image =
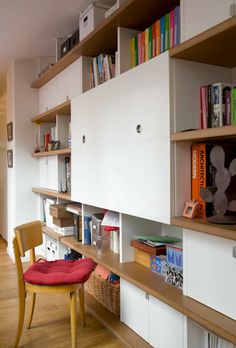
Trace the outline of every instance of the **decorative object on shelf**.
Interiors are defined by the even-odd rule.
[[[71,192],[71,166],[70,157],[66,157],[65,160],[65,166],[66,182],[66,190],[67,192]]]
[[[7,153],[7,158],[8,168],[13,168],[13,150],[8,150]]]
[[[45,133],[44,136],[44,151],[48,151],[48,144],[49,144],[51,140],[51,136],[50,133]]]
[[[231,214],[236,211],[236,196],[235,192],[229,191],[227,190],[231,183],[232,177],[236,176],[236,158],[232,159],[228,169],[225,166],[225,151],[221,146],[217,145],[212,148],[210,155],[210,161],[216,169],[215,178],[215,186],[200,189],[200,194],[202,198],[207,202],[212,202],[214,207],[215,215],[208,218],[210,222],[221,224],[236,224],[236,216]]]
[[[38,125],[36,132],[36,137],[35,142],[34,153],[36,153],[40,152],[40,148],[39,137],[39,127]]]
[[[51,149],[54,150],[58,150],[60,147],[60,141],[52,141],[51,144]]]
[[[197,212],[198,206],[197,198],[193,200],[188,201],[185,203],[185,207],[183,212],[183,216],[189,218],[193,218],[191,219],[195,218]]]
[[[61,59],[64,56],[70,51],[71,47],[71,37],[69,37],[62,43],[61,48]]]
[[[41,77],[49,71],[54,65],[54,63],[52,63],[48,65],[47,64],[46,68],[43,69],[38,75],[39,79]]]
[[[183,288],[183,270],[181,269],[179,269],[167,264],[166,267],[166,272],[165,281],[170,284],[181,289]]]
[[[7,125],[7,140],[9,141],[13,140],[13,123],[11,122],[10,121]]]

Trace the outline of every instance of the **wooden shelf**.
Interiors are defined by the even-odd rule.
[[[71,197],[70,194],[58,192],[59,191],[52,190],[41,188],[32,188],[32,191],[35,193],[41,194],[47,196],[57,198],[66,200],[71,201]]]
[[[97,250],[93,247],[77,242],[74,237],[65,237],[60,240],[63,244],[75,250],[88,257],[91,257],[96,262],[104,266],[124,279],[145,291],[198,323],[208,330],[233,343],[236,344],[236,321],[186,296],[184,296],[180,290],[166,283],[163,277],[153,272],[149,269],[135,262],[119,263],[119,256],[111,252],[105,253],[97,253]]]
[[[63,235],[58,233],[52,229],[46,226],[43,226],[42,229],[43,233],[57,240],[59,240],[63,237],[64,237]]]
[[[209,222],[205,219],[190,219],[182,217],[173,217],[171,220],[171,224],[180,227],[196,231],[196,232],[200,232],[216,236],[223,238],[234,240],[236,240],[236,225],[224,225],[214,224]]]
[[[219,66],[232,68],[236,65],[235,61],[235,57],[236,49],[233,43],[235,39],[236,33],[236,17],[234,16],[229,19],[219,24],[196,36],[188,40],[177,46],[169,51],[170,57],[188,60],[202,63],[215,65]],[[221,54],[219,54],[219,49],[220,47]]]
[[[126,0],[120,7],[119,9],[106,19],[91,33],[85,38],[61,59],[45,74],[31,84],[31,88],[39,88],[61,72],[81,56],[98,56],[101,52],[106,53],[114,53],[117,49],[117,27],[119,26],[139,30],[143,30],[153,23],[159,18],[179,4],[179,0],[164,0],[166,1],[158,0],[145,0],[145,7],[143,4],[143,0]]]
[[[69,100],[37,116],[32,118],[31,121],[31,122],[38,123],[55,123],[56,121],[56,115],[64,115],[66,116],[71,115],[71,101]]]
[[[212,128],[195,130],[182,132],[175,133],[171,134],[171,138],[170,136],[171,141],[176,142],[193,141],[197,141],[212,140],[215,138],[222,140],[228,138],[226,139],[230,139],[235,138],[236,134],[236,128],[235,124],[230,126],[226,126],[217,128]]]
[[[42,157],[58,155],[64,155],[69,154],[67,155],[71,154],[71,148],[65,148],[63,149],[55,150],[42,152],[34,153],[32,153],[32,157]]]
[[[132,347],[141,348],[151,348],[151,346],[144,340],[132,330],[130,329],[124,324],[120,322],[119,317],[117,317],[109,311],[103,306],[99,303],[91,296],[87,293],[85,293],[85,303],[88,310],[91,314],[95,317],[117,337],[121,342],[125,344],[125,348],[126,347],[134,348]]]

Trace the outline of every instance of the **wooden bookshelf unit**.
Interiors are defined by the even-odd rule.
[[[36,193],[43,195],[60,199],[71,201],[71,197],[70,194],[64,193],[62,193],[57,191],[41,188],[32,188],[32,190],[35,194]]]
[[[213,128],[203,129],[188,131],[180,132],[171,134],[171,141],[174,142],[195,141],[202,141],[215,140],[216,138],[220,140],[227,139],[231,139],[235,138],[236,134],[236,127],[235,125],[231,125],[229,126],[225,126],[217,128]]]
[[[85,256],[90,257],[96,262],[102,265],[129,282],[142,289],[151,295],[157,298],[183,314],[197,322],[208,330],[212,331],[227,340],[235,344],[236,342],[236,322],[228,317],[182,294],[182,291],[166,283],[163,277],[153,272],[149,269],[135,262],[119,263],[119,259],[118,255],[111,252],[98,254],[96,249],[92,246],[86,245],[76,241],[74,237],[64,237],[60,241],[68,247],[75,250]]]
[[[56,122],[56,115],[65,115],[67,116],[71,114],[71,104],[70,100],[67,101],[39,115],[32,118],[31,121],[31,122],[38,123],[52,123]]]
[[[32,88],[39,88],[61,72],[81,56],[96,56],[102,52],[107,53],[114,53],[117,48],[117,27],[119,26],[139,30],[144,30],[150,23],[154,23],[157,19],[164,15],[170,7],[174,7],[180,5],[178,0],[155,1],[151,0],[145,0],[145,6],[142,0],[127,0],[120,6],[121,7],[105,20],[91,33],[78,44],[61,59],[46,73],[41,77],[33,82],[31,85]]]
[[[32,157],[43,157],[47,156],[62,155],[70,155],[71,153],[71,148],[65,148],[63,149],[55,150],[39,152],[35,153],[32,153]]]
[[[235,67],[235,61],[234,57],[236,52],[235,45],[233,44],[236,33],[236,17],[234,16],[217,25],[186,41],[179,45],[174,48],[170,49],[170,57],[193,61],[208,64],[231,68]],[[220,47],[221,54],[219,54],[219,49]]]

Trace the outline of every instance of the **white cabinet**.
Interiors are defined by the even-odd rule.
[[[121,280],[121,321],[123,322],[148,342],[155,348],[184,348],[184,323],[185,317],[174,309],[155,298],[147,294],[142,290],[122,279]]]
[[[106,207],[113,210],[162,222],[170,223],[170,183],[169,104],[169,61],[168,52],[141,65],[72,100],[72,108],[71,112],[72,118],[72,199],[81,201],[94,206]]]
[[[42,113],[52,108],[61,104],[67,100],[69,100],[78,95],[82,93],[83,88],[83,84],[86,85],[82,80],[82,67],[83,61],[86,61],[86,58],[82,57],[77,60],[72,64],[39,89],[39,113]]]
[[[235,295],[236,291],[236,280],[235,276],[236,270],[236,260],[232,254],[235,241],[220,238],[201,233],[197,233],[193,231],[188,230],[185,232],[186,266],[186,272],[185,276],[186,284],[186,295],[191,297],[236,320],[236,299]]]
[[[181,0],[181,41],[184,41],[208,29],[229,18],[230,16],[230,6],[233,2],[233,0],[185,0]]]
[[[120,320],[123,322],[148,342],[148,297],[144,291],[134,286],[125,280],[121,279],[120,289],[121,293],[120,297],[121,305],[121,316]]]
[[[153,347],[158,348],[184,348],[184,322],[185,318],[184,315],[178,312],[172,308],[161,301],[157,299],[152,296],[149,296],[149,342]]]
[[[39,158],[39,186],[42,188],[54,190],[59,191],[62,187],[62,190],[65,190],[66,186],[65,165],[65,156],[45,156],[47,157],[43,157]]]

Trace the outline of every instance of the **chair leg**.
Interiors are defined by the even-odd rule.
[[[70,293],[70,306],[71,324],[71,334],[72,344],[72,348],[77,348],[77,296],[76,291]]]
[[[18,346],[22,331],[24,321],[25,311],[25,292],[21,291],[19,291],[19,296],[18,305],[19,309],[18,318],[18,323],[17,334],[15,339],[14,348],[17,348]]]
[[[84,285],[82,284],[80,289],[79,290],[79,299],[80,311],[80,315],[82,323],[83,328],[85,325],[85,309],[84,292]]]
[[[34,309],[35,307],[36,293],[30,293],[30,300],[29,315],[27,326],[28,329],[32,328],[31,327],[31,325],[33,317]]]

